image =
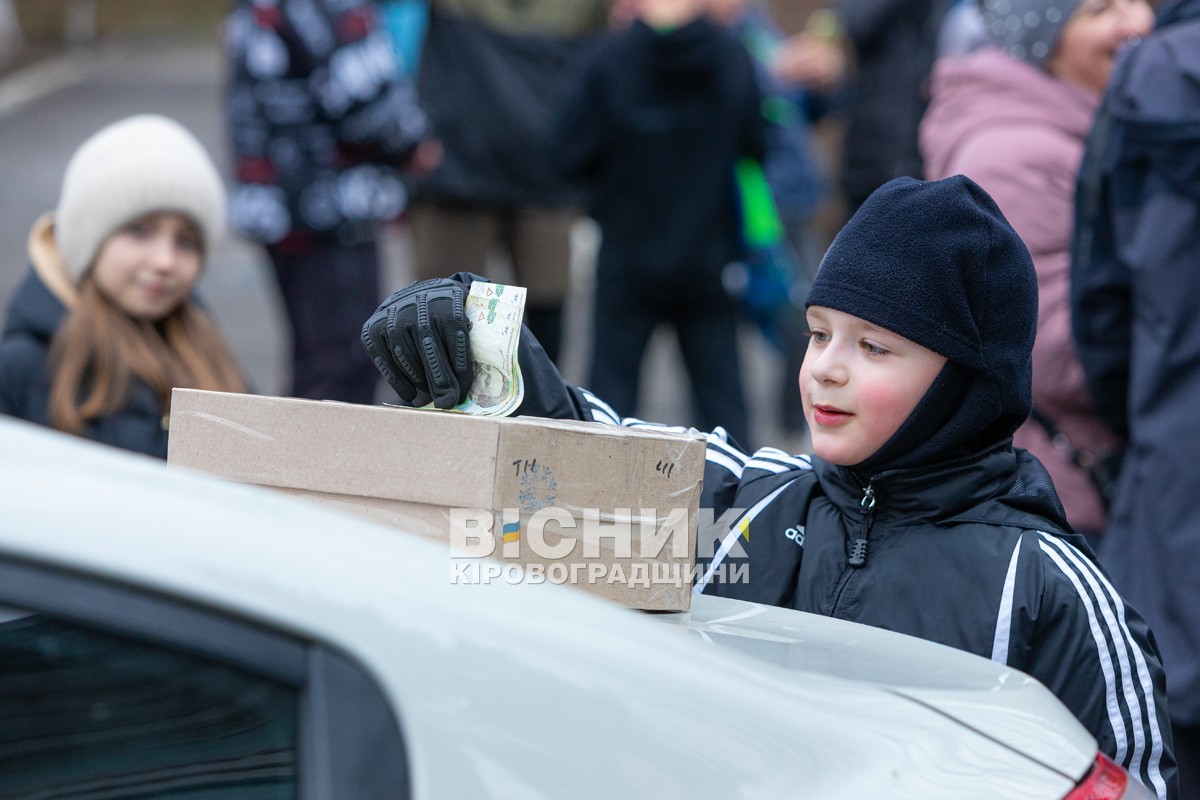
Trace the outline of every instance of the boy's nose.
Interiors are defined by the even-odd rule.
[[[806,355],[806,359],[813,359],[810,369],[810,374],[813,379],[821,383],[841,383],[845,381],[847,373],[843,361],[838,355],[833,347],[829,347],[817,352],[809,351]]]

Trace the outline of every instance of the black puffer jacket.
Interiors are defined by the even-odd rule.
[[[50,342],[67,312],[63,302],[51,292],[35,269],[31,269],[15,293],[7,312],[0,348],[0,413],[48,426],[50,377],[47,365]],[[150,386],[136,383],[126,407],[113,414],[91,421],[84,430],[85,438],[143,454],[166,459],[168,435],[163,412]]]

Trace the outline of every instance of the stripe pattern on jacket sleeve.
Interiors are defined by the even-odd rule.
[[[700,595],[708,584],[717,568],[724,560],[740,537],[745,537],[748,541],[750,523],[782,493],[795,483],[795,478],[781,485],[757,502],[742,515],[726,534],[704,574],[697,581],[692,592]]]
[[[648,422],[634,418],[621,418],[610,405],[589,391],[581,388],[580,391],[588,405],[584,412],[590,415],[591,421],[620,426],[645,429],[655,429],[676,432],[685,432],[690,429],[679,426],[670,426]],[[747,464],[748,458],[746,454],[729,444],[726,431],[719,427],[706,435],[707,439],[706,461],[721,466],[740,479]]]
[[[1007,666],[1011,636],[1012,610],[1015,589],[1017,570],[1021,548],[1021,541],[1023,537],[1019,537],[1013,549],[1002,592],[1001,601],[997,617],[991,660]]]
[[[1163,753],[1162,722],[1158,717],[1152,679],[1142,651],[1126,624],[1124,602],[1103,574],[1071,545],[1057,537],[1039,531],[1041,549],[1064,574],[1076,591],[1087,616],[1106,686],[1106,704],[1116,746],[1114,760],[1126,767],[1135,778],[1154,791],[1161,800],[1166,800],[1166,787],[1160,768]],[[1128,726],[1122,713],[1123,706],[1130,716]]]

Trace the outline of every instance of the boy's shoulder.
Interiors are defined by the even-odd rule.
[[[1050,475],[1044,466],[1034,455],[1023,449],[1004,446],[990,451],[966,465],[964,471],[981,470],[992,483],[990,489],[985,482],[983,494],[969,505],[948,518],[948,522],[972,522],[1032,531],[1043,531],[1056,535],[1066,535],[1072,531]]]

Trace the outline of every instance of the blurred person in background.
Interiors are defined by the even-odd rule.
[[[1200,799],[1200,557],[1200,484],[1194,458],[1200,451],[1200,207],[1200,0],[1176,0],[1160,7],[1155,31],[1120,57],[1091,135],[1080,176],[1071,271],[1072,319],[1078,352],[1097,412],[1115,434],[1127,439],[1116,497],[1100,554],[1117,587],[1151,623],[1162,649],[1182,798]]]
[[[209,253],[224,229],[225,193],[218,171],[196,137],[172,120],[157,115],[139,115],[113,123],[93,135],[78,148],[67,165],[56,210],[39,218],[30,233],[28,251],[33,266],[11,300],[0,345],[0,412],[110,445],[161,458],[166,458],[171,392],[176,387],[243,392],[245,387],[232,353],[208,315],[191,296]]]
[[[845,118],[840,181],[847,220],[874,190],[894,177],[923,175],[917,130],[928,101],[927,82],[935,58],[940,24],[950,0],[838,0],[827,9],[820,9],[811,16],[806,30],[788,39],[776,62],[777,75],[819,91],[830,91],[844,84],[846,106],[840,112]]]
[[[564,113],[555,141],[563,172],[585,184],[590,192],[591,214],[601,229],[593,310],[593,344],[589,386],[620,408],[635,410],[639,398],[641,365],[650,337],[658,324],[669,324],[676,333],[689,377],[698,424],[709,429],[721,423],[736,442],[749,441],[749,424],[737,345],[739,307],[722,285],[721,272],[743,252],[734,168],[740,155],[761,159],[765,149],[765,126],[754,65],[742,43],[704,14],[708,0],[639,0],[634,21],[586,62]]]
[[[988,37],[979,4],[974,0],[954,0],[946,12],[939,30],[937,50],[938,58],[956,55],[964,55],[988,44]]]
[[[571,229],[581,216],[582,197],[555,170],[550,139],[559,110],[565,102],[571,74],[586,55],[592,37],[607,30],[607,0],[433,0],[420,60],[419,92],[444,155],[440,165],[417,183],[410,215],[415,269],[417,278],[445,277],[461,270],[493,275],[488,258],[497,254],[506,258],[512,273],[511,282],[528,288],[525,319],[553,360],[559,358],[564,326],[564,305],[570,289]]]
[[[826,95],[781,80],[774,70],[786,37],[775,24],[762,0],[709,0],[709,15],[731,30],[753,56],[763,98],[763,111],[766,118],[766,147],[762,168],[786,241],[782,243],[787,265],[793,272],[787,294],[771,333],[783,356],[779,397],[780,421],[788,433],[799,433],[805,429],[796,376],[808,344],[807,327],[802,306],[824,248],[812,221],[828,197],[828,170],[812,139],[811,124],[824,114],[827,103]]]
[[[982,11],[990,45],[967,55],[939,60],[934,72],[931,104],[920,133],[928,178],[935,179],[961,173],[975,180],[991,194],[1032,253],[1039,284],[1038,332],[1033,352],[1033,413],[1013,438],[1015,444],[1032,452],[1046,465],[1066,509],[1068,521],[1095,546],[1105,527],[1112,458],[1120,443],[1095,414],[1071,336],[1069,256],[1077,176],[1084,145],[1117,51],[1127,42],[1148,32],[1153,16],[1145,0],[983,0]]]
[[[428,127],[411,82],[398,71],[390,39],[378,26],[374,7],[364,0],[237,0],[226,24],[226,48],[230,64],[226,111],[235,162],[236,185],[231,199],[231,223],[245,236],[264,245],[282,294],[292,337],[292,396],[362,403],[373,403],[378,376],[359,344],[360,319],[378,304],[380,295],[379,225],[399,216],[407,207],[408,193],[400,173],[402,167],[426,168],[437,162],[436,147],[424,142]]]

